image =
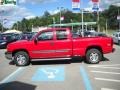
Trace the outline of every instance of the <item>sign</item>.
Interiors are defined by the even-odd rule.
[[[64,81],[64,76],[65,78],[64,71],[64,67],[41,67],[43,68],[39,68],[36,72],[32,78],[32,81]]]
[[[1,5],[16,5],[17,1],[18,0],[1,0]]]
[[[92,10],[94,11],[98,11],[99,10],[99,6],[98,3],[94,3],[93,6]]]
[[[72,9],[75,10],[80,10],[80,0],[72,0]]]
[[[0,0],[0,5],[2,5],[2,0]]]
[[[93,5],[92,9],[94,12],[99,11],[99,0],[92,0]]]

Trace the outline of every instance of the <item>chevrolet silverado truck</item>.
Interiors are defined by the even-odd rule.
[[[74,57],[85,57],[85,61],[92,64],[96,64],[100,62],[103,58],[103,54],[105,54],[110,53],[114,51],[112,38],[108,37],[79,37],[79,35],[72,34],[72,31],[68,28],[51,28],[39,32],[33,37],[29,40],[23,40],[12,43],[10,43],[7,47],[7,51],[5,54],[6,58],[14,60],[15,64],[18,66],[24,66],[28,65],[31,61],[46,60],[66,60],[71,59]]]

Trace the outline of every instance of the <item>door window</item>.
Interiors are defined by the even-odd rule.
[[[42,32],[38,37],[38,41],[44,41],[49,40],[53,40],[53,32],[52,31],[48,31],[46,32]]]

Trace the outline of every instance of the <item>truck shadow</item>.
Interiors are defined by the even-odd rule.
[[[14,82],[11,82],[0,84],[0,90],[35,90],[36,86],[34,85],[29,84],[21,82],[16,81],[12,81]]]
[[[32,61],[31,64],[34,65],[52,65],[65,64],[78,63],[83,63],[90,64],[86,62],[85,63],[85,58],[80,58],[74,57],[76,58],[73,58],[69,60],[56,60],[44,61],[45,60],[41,61]],[[111,61],[105,57],[104,57],[102,61]],[[16,64],[12,61],[8,64],[13,65],[14,65]]]

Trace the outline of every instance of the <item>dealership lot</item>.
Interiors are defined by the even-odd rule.
[[[119,90],[120,88],[120,59],[119,61],[120,55],[120,46],[115,45],[116,51],[113,53],[106,55],[105,54],[105,59],[99,64],[91,65],[93,64],[87,64],[83,62],[80,60],[75,62],[76,59],[75,59],[71,61],[72,62],[63,60],[63,61],[57,61],[42,62],[44,61],[38,62],[34,62],[30,65],[26,67],[16,67],[13,62],[11,62],[4,57],[4,52],[7,50],[0,50],[0,90],[44,90]]]

